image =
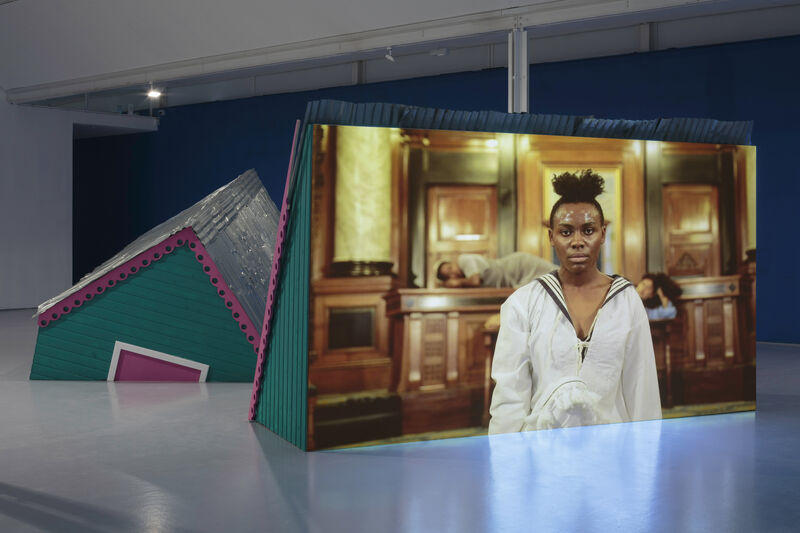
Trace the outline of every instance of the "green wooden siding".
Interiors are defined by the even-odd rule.
[[[93,380],[106,380],[115,340],[185,358],[209,365],[207,381],[252,381],[257,356],[244,334],[191,251],[182,246],[86,303],[39,330],[30,379]]]
[[[309,301],[310,221],[311,142],[313,137],[309,128],[298,164],[297,180],[290,203],[291,207],[276,298],[274,304],[273,319],[264,372],[260,389],[256,420],[301,449],[305,449],[307,440],[307,373],[309,337]]]

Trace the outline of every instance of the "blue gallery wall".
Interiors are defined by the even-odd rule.
[[[80,140],[75,143],[74,204],[74,278],[88,272],[146,230],[182,210],[249,168],[256,168],[273,200],[280,204],[294,121],[302,117],[307,101],[325,98],[361,102],[387,102],[454,109],[506,111],[506,70],[494,69],[482,71],[168,108],[157,133]],[[787,287],[795,293],[800,285],[800,249],[780,238],[791,225],[800,183],[792,156],[799,138],[800,108],[795,91],[800,79],[795,63],[800,54],[800,36],[531,66],[532,112],[633,119],[664,117],[691,117],[754,121],[752,143],[758,146],[758,340],[800,343],[800,329],[792,324],[785,296]]]

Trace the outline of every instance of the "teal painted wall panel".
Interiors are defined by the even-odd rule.
[[[191,251],[185,248],[178,248],[132,276],[44,328],[39,329],[30,379],[106,380],[115,340],[189,359],[209,365],[208,381],[251,381],[254,373],[256,358],[253,348],[235,320]]]
[[[256,415],[256,420],[301,449],[306,449],[307,411],[308,398],[307,384],[309,337],[309,303],[310,219],[311,145],[312,137],[310,127],[306,134],[298,164],[295,184],[290,202],[291,208],[284,248],[277,295],[274,306],[271,333]]]

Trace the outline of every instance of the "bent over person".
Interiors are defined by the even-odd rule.
[[[662,418],[653,346],[646,311],[632,283],[619,276],[607,276],[598,270],[597,261],[605,236],[605,223],[602,208],[595,198],[604,191],[604,179],[586,169],[580,175],[565,173],[553,178],[554,191],[561,197],[550,212],[549,239],[560,261],[560,267],[515,291],[501,307],[501,322],[492,367],[492,376],[496,383],[491,403],[489,434],[550,428]]]

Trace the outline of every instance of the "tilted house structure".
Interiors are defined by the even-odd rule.
[[[39,329],[30,379],[91,380],[248,381],[253,379],[260,326],[263,318],[279,214],[254,170],[250,170],[174,217],[145,233],[66,291],[39,306],[37,317]]]

